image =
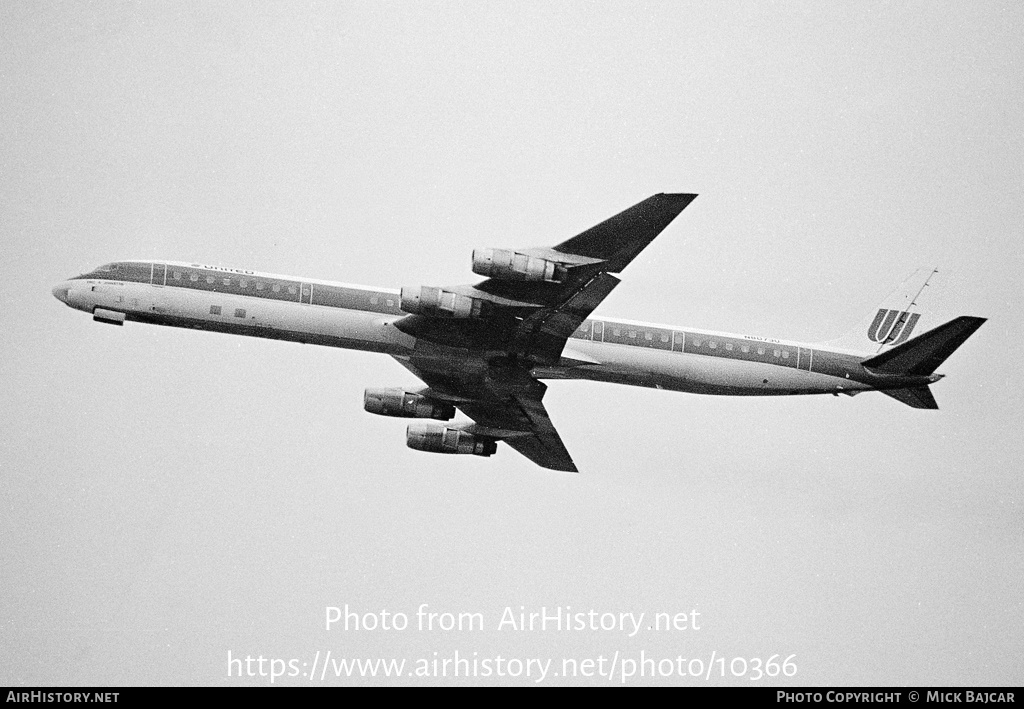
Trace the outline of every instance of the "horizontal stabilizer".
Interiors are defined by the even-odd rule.
[[[966,316],[961,316],[876,356],[862,362],[863,366],[877,373],[923,376],[930,375],[985,322],[985,318]]]
[[[883,393],[913,408],[924,409],[939,409],[938,405],[927,384],[921,386],[889,390],[882,390]]]

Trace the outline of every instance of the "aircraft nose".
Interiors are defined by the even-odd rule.
[[[59,284],[52,289],[52,293],[57,299],[66,304],[68,301],[68,296],[69,288],[64,284]]]

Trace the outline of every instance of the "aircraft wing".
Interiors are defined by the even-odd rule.
[[[516,256],[561,263],[559,280],[521,280],[492,277],[477,284],[428,289],[439,300],[454,303],[456,298],[470,304],[478,316],[462,318],[445,317],[442,311],[412,314],[394,323],[399,330],[429,342],[477,351],[504,351],[521,359],[552,364],[557,362],[566,340],[620,281],[611,274],[621,272],[698,195],[692,194],[657,194],[564,242],[550,248],[531,247],[515,249]]]
[[[518,328],[518,340],[527,355],[554,361],[569,337],[620,281],[610,273],[620,273],[697,195],[693,194],[657,194],[635,205],[607,220],[550,249],[539,248],[519,249],[515,251],[541,258],[567,261],[566,276],[561,282],[528,282],[491,278],[475,286],[476,291],[518,302],[526,302],[539,306],[536,311],[526,315]]]
[[[499,438],[532,461],[547,469],[569,472],[578,472],[541,401],[547,389],[546,385],[534,379],[522,368],[491,368],[479,375],[442,374],[422,370],[406,358],[395,358],[430,386],[430,393],[438,398],[450,400],[477,424],[463,428],[472,432]]]
[[[532,377],[530,369],[539,364],[557,364],[567,339],[620,281],[611,273],[619,273],[697,196],[693,194],[658,194],[555,246],[485,251],[497,261],[503,258],[506,270],[477,284],[439,288],[402,289],[403,310],[413,313],[393,323],[398,330],[418,338],[413,355],[396,358],[431,387],[431,396],[451,402],[477,423],[470,431],[502,440],[544,468],[576,472],[576,468],[541,402],[547,387]],[[513,258],[521,268],[546,266],[545,278],[525,277],[508,271]],[[478,254],[474,252],[474,270],[478,272]]]

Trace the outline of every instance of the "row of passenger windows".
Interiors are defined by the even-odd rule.
[[[635,339],[638,337],[638,330],[628,330],[626,335],[628,338]],[[643,339],[647,341],[654,341],[654,333],[650,332],[645,332],[643,335]],[[622,328],[612,328],[612,335],[616,337],[622,337]],[[661,333],[659,338],[661,342],[666,343],[670,341],[669,335],[665,333]]]
[[[694,346],[698,348],[705,344],[708,349],[713,350],[719,348],[720,344],[717,340],[709,339],[705,340],[696,336],[692,341]],[[787,359],[790,357],[790,351],[785,349],[775,348],[771,348],[771,356],[778,358]],[[753,347],[751,344],[740,344],[738,349],[743,353],[750,353]],[[764,346],[756,346],[756,354],[764,356],[768,349]],[[728,351],[733,351],[735,347],[734,343],[730,342],[724,342],[724,349]]]
[[[167,284],[187,286],[189,282],[204,290],[222,291],[226,289],[247,295],[284,300],[297,300],[302,303],[355,309],[378,308],[387,308],[387,312],[398,313],[397,299],[392,296],[336,286],[293,282],[264,280],[249,276],[214,275],[173,269],[167,271]],[[155,273],[154,278],[159,282],[160,276]]]
[[[670,333],[659,329],[650,330],[616,327],[596,321],[585,321],[573,336],[587,339],[596,338],[601,341],[613,343],[627,339],[649,346],[670,348],[682,352],[685,334],[681,332]],[[771,357],[788,360],[795,356],[795,351],[786,348],[754,343],[722,340],[703,335],[690,335],[686,343],[685,350],[691,352],[701,349],[708,351],[723,350],[729,352],[735,352],[752,356]]]
[[[276,280],[250,275],[211,273],[206,271],[178,268],[161,264],[143,263],[115,264],[100,266],[93,274],[117,271],[117,278],[144,283],[195,288],[217,292],[226,291],[272,299],[296,301],[307,304],[362,310],[367,309],[378,309],[395,314],[400,313],[395,295],[343,287],[284,280]]]
[[[241,288],[248,288],[251,284],[255,284],[255,290],[260,291],[268,289],[268,284],[258,280],[253,279],[239,278],[236,285]],[[275,283],[269,286],[269,290],[276,293],[286,290],[288,294],[298,295],[298,287],[294,285],[283,286],[280,284]],[[172,279],[179,281],[183,280],[185,275],[180,271],[172,271]],[[228,286],[235,284],[235,280],[229,277],[224,277],[220,279],[223,285]],[[192,273],[187,275],[191,282],[197,282],[201,279],[199,273]],[[211,285],[215,283],[218,279],[213,276],[205,276],[205,282]],[[305,290],[308,294],[308,286]]]

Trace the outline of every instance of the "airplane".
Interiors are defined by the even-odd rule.
[[[406,429],[407,446],[420,451],[491,456],[501,441],[545,469],[579,472],[542,403],[549,379],[582,379],[702,394],[741,395],[857,394],[877,390],[915,409],[938,409],[929,386],[943,377],[935,370],[985,322],[985,318],[962,316],[912,338],[921,314],[918,301],[935,270],[919,270],[856,330],[833,342],[807,343],[596,316],[591,314],[620,281],[617,275],[696,198],[697,194],[657,194],[553,247],[475,249],[472,254],[472,272],[487,278],[470,286],[376,288],[186,262],[135,260],[109,263],[58,284],[51,292],[68,306],[91,313],[96,322],[118,325],[131,321],[386,353],[426,383],[422,389],[370,388],[364,392],[364,410],[378,415],[445,422],[412,421]],[[457,408],[471,420],[453,423]]]

